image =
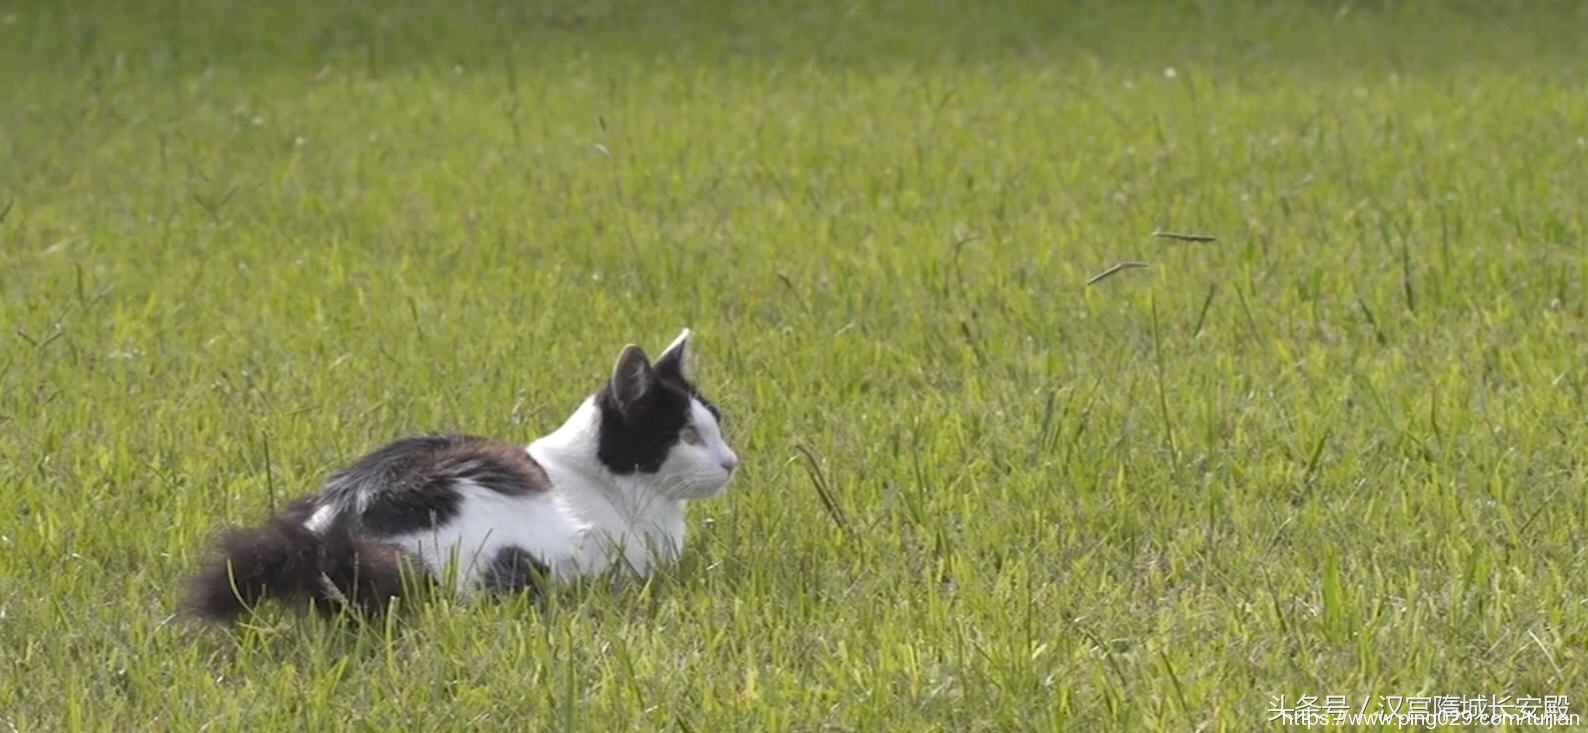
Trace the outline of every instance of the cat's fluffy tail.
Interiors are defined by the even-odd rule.
[[[190,578],[182,610],[193,618],[220,623],[232,621],[270,597],[298,607],[309,607],[333,613],[345,607],[367,615],[380,615],[388,609],[392,599],[404,595],[403,552],[395,546],[359,538],[337,526],[322,534],[304,527],[309,502],[300,501],[259,527],[226,529],[217,539],[219,554]]]

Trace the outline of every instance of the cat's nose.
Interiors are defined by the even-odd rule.
[[[738,457],[734,453],[729,453],[720,459],[720,464],[727,473],[732,473],[736,468],[739,463]]]

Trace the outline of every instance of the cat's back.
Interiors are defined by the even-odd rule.
[[[331,476],[321,493],[321,505],[351,522],[353,531],[371,537],[399,536],[450,524],[461,516],[470,498],[515,500],[519,503],[549,494],[552,486],[545,472],[523,447],[482,437],[463,434],[436,434],[401,438],[376,449]]]

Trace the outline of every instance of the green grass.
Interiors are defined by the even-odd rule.
[[[1564,695],[1588,715],[1588,281],[1583,190],[1588,170],[1588,10],[1572,2],[776,2],[346,3],[169,2],[0,5],[0,577],[0,730],[382,729],[631,730],[1264,730],[1273,695],[1348,695],[1353,708],[1384,695]],[[217,523],[251,521],[374,445],[412,430],[461,429],[526,441],[558,424],[631,340],[658,349],[684,324],[699,331],[704,387],[723,407],[746,469],[722,498],[693,507],[691,545],[676,572],[640,590],[559,596],[544,614],[523,606],[436,602],[389,627],[351,632],[270,612],[236,634],[195,631],[167,618]],[[1152,238],[1158,227],[1217,234],[1211,245]],[[1086,287],[1086,278],[1123,259],[1150,263]]]

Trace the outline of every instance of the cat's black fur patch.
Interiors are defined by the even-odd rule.
[[[259,528],[228,528],[217,539],[218,556],[190,579],[183,605],[184,613],[203,620],[226,622],[252,609],[268,595],[300,607],[312,606],[329,613],[346,604],[367,615],[379,615],[387,609],[391,599],[402,595],[404,553],[397,547],[352,536],[344,523],[336,523],[324,534],[315,533],[302,525],[317,504],[314,496],[293,502]]]
[[[615,474],[654,473],[659,470],[673,446],[678,443],[680,432],[689,421],[691,398],[699,400],[713,416],[720,420],[720,413],[677,368],[677,362],[663,359],[648,372],[648,387],[637,397],[623,404],[610,381],[595,395],[595,403],[601,414],[597,451],[598,459]]]
[[[597,452],[598,459],[615,474],[654,473],[658,471],[672,448],[679,440],[680,431],[687,423],[689,411],[689,393],[677,386],[658,381],[637,399],[626,405],[620,405],[610,386],[604,388],[596,395],[596,404],[601,413]]]
[[[507,495],[516,496],[548,490],[549,481],[541,467],[521,448],[474,436],[445,434],[402,438],[377,449],[333,476],[325,486],[325,500],[340,507],[365,507],[356,519],[359,532],[377,536],[399,535],[446,524],[456,516],[461,498],[456,485],[463,480]]]
[[[531,553],[517,546],[506,546],[497,552],[483,578],[483,584],[486,590],[498,596],[503,596],[530,590],[539,590],[543,581],[548,577],[549,568]]]
[[[322,585],[327,579],[343,595],[347,603],[366,616],[379,616],[387,611],[392,600],[404,596],[408,588],[404,581],[427,580],[429,576],[421,572],[406,572],[411,561],[417,567],[417,562],[398,546],[362,538],[350,533],[343,524],[324,535],[321,556]],[[336,602],[316,605],[318,609],[335,610]]]

